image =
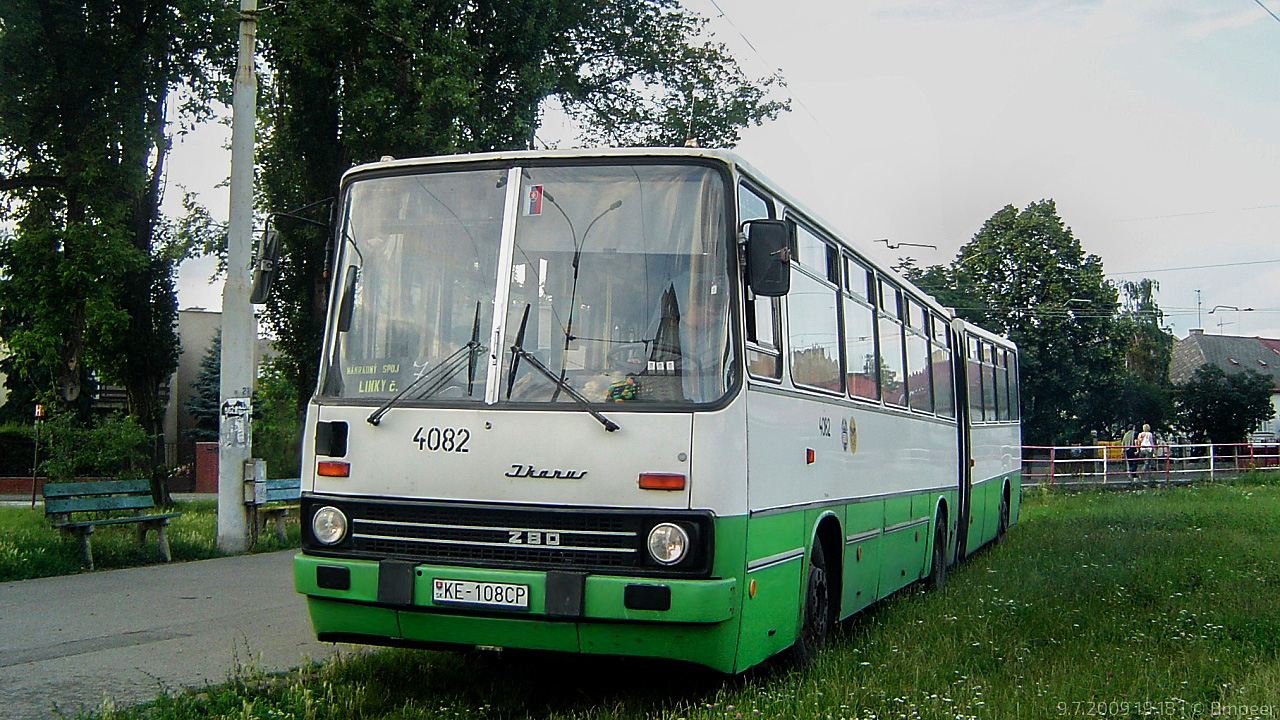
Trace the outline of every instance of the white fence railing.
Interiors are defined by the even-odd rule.
[[[1127,457],[1123,446],[1115,445],[1079,446],[1022,446],[1022,484],[1027,485],[1092,485],[1114,483],[1190,482],[1196,480],[1235,475],[1248,470],[1280,467],[1280,444],[1161,444],[1156,447],[1149,457]]]

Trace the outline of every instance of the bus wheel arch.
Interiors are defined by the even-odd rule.
[[[1009,526],[1011,507],[1011,488],[1007,479],[1003,485],[999,507],[997,522],[997,527],[996,540],[1002,542]]]
[[[814,661],[834,626],[839,614],[840,591],[842,574],[841,559],[841,532],[838,520],[831,514],[820,519],[805,563],[804,594],[801,600],[796,639],[789,651],[790,658],[796,665],[806,666]]]
[[[948,523],[948,514],[945,499],[940,499],[935,512],[933,537],[931,547],[931,561],[930,570],[926,580],[926,588],[932,590],[941,589],[945,584],[949,562],[948,541],[950,530]]]

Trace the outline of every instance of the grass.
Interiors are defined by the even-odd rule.
[[[246,674],[225,685],[159,699],[148,706],[102,713],[98,718],[164,720],[182,718],[279,718],[393,720],[412,718],[660,718],[664,720],[743,718],[886,718],[1272,717],[1280,711],[1280,480],[1275,474],[1235,483],[1125,492],[1039,493],[1024,498],[1023,515],[1004,543],[986,549],[954,569],[944,590],[928,594],[912,588],[845,623],[813,667],[800,671],[774,662],[741,677],[729,678],[682,665],[652,661],[536,654],[494,658],[399,650],[361,653],[276,676]]]
[[[82,571],[83,558],[78,538],[52,529],[41,507],[0,507],[0,582],[72,574]],[[174,562],[224,556],[216,547],[216,502],[211,500],[177,502],[175,510],[182,513],[181,517],[171,519],[167,533]],[[139,566],[159,562],[158,539],[154,531],[148,533],[145,545],[139,546],[135,539],[136,525],[128,525],[98,527],[90,537],[95,567],[99,570]],[[298,546],[298,529],[295,517],[287,526],[289,541],[283,543],[270,531],[260,534],[255,551],[269,551]]]

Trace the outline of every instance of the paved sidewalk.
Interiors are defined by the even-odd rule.
[[[280,671],[335,654],[340,646],[315,642],[303,600],[293,589],[291,562],[297,551],[289,551],[99,572],[0,584],[0,716],[17,720],[58,717],[55,709],[72,716],[82,709],[96,709],[108,698],[118,706],[146,701],[165,691],[223,682],[241,667]]]

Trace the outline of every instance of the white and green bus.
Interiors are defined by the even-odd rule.
[[[733,154],[691,148],[496,153],[384,161],[352,168],[342,179],[333,252],[334,283],[318,388],[308,408],[303,450],[302,549],[293,567],[319,639],[394,646],[519,648],[688,660],[726,672],[739,672],[785,650],[810,659],[835,622],[918,580],[941,584],[948,565],[1002,534],[1018,515],[1020,454],[1016,348],[1006,340],[967,324],[897,274],[880,266]]]

